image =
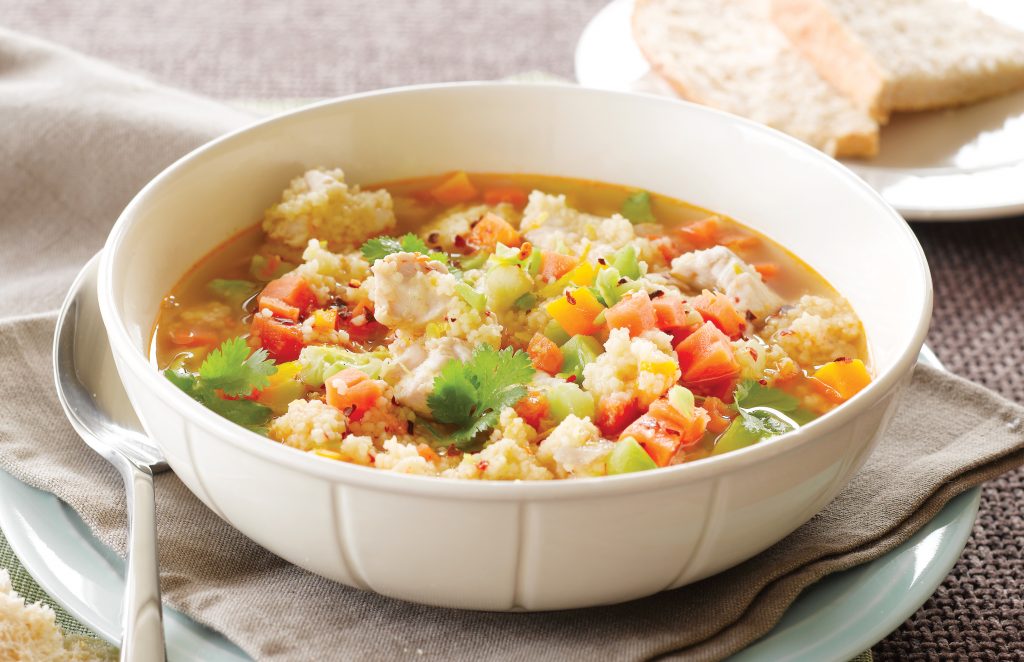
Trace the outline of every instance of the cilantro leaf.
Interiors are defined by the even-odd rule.
[[[243,338],[237,337],[225,341],[221,346],[210,353],[200,367],[199,375],[205,385],[211,388],[221,390],[230,397],[248,395],[254,390],[261,390],[269,384],[268,377],[278,371],[273,361],[269,360],[266,350],[260,349],[250,353],[250,349]]]
[[[796,410],[799,405],[799,401],[796,397],[781,390],[765,386],[752,379],[744,379],[737,386],[734,393],[734,399],[738,408],[743,409],[749,409],[755,407],[767,407],[782,412],[790,412]]]
[[[654,222],[655,220],[651,207],[651,195],[646,191],[639,191],[628,196],[621,206],[621,215],[635,224]]]
[[[780,435],[795,429],[791,424],[769,410],[761,409],[750,411],[740,409],[740,416],[733,421],[715,444],[713,454],[716,455],[753,445],[767,438]]]
[[[513,405],[526,395],[526,384],[531,380],[535,371],[529,357],[524,351],[508,348],[498,351],[488,345],[479,345],[468,362],[450,359],[435,378],[433,389],[428,398],[427,403],[435,420],[453,426],[452,439],[458,448],[468,450],[476,446],[481,436],[496,425],[502,409]]]
[[[445,264],[449,262],[448,254],[437,251],[431,251],[424,241],[414,233],[408,233],[399,238],[383,236],[373,238],[365,242],[360,249],[363,256],[371,265],[380,259],[392,254],[403,252],[409,252],[422,254]]]

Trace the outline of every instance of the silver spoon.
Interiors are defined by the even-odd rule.
[[[53,349],[55,382],[58,397],[73,427],[89,446],[117,468],[125,484],[129,526],[126,586],[122,608],[122,638],[120,660],[135,662],[163,661],[166,657],[163,630],[157,551],[153,475],[168,468],[160,451],[145,434],[133,412],[110,406],[113,402],[128,402],[116,373],[105,331],[99,319],[96,289],[97,254],[81,271],[72,285],[58,317]],[[110,394],[116,389],[120,397]]]

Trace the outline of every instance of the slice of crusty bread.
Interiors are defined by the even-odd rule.
[[[964,104],[1024,87],[1024,34],[971,7],[963,0],[771,0],[771,17],[799,51],[812,62],[820,74],[880,121],[885,121],[891,111],[918,110]]]
[[[785,37],[770,22],[767,0],[637,0],[632,19],[635,40],[655,71],[666,80],[685,98],[743,116],[779,129],[835,156],[872,156],[878,148],[878,124],[818,75],[812,66],[791,47]]]

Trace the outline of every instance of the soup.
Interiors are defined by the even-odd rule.
[[[270,439],[322,458],[394,471],[461,479],[540,480],[612,475],[675,465],[767,442],[841,405],[871,381],[863,330],[848,302],[811,268],[771,240],[730,219],[667,197],[608,184],[548,176],[451,173],[360,188],[346,183],[342,171],[317,169],[297,177],[258,224],[230,239],[196,264],[164,299],[153,335],[152,360],[173,383],[211,410]]]

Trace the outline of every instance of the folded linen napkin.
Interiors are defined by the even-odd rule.
[[[257,659],[386,659],[419,653],[440,658],[513,660],[640,659],[658,655],[717,660],[766,634],[801,590],[826,574],[875,558],[903,542],[955,495],[1024,462],[1024,409],[962,379],[921,367],[890,430],[864,468],[831,505],[789,537],[753,559],[697,584],[619,606],[543,614],[476,613],[420,606],[346,588],[285,563],[225,524],[188,492],[172,473],[156,478],[163,595],[169,604],[221,632]],[[75,272],[100,245],[112,221],[134,193],[160,169],[190,148],[249,119],[215,103],[157,86],[56,47],[0,30],[0,197],[5,203],[0,215],[0,389],[0,468],[29,484],[53,492],[75,509],[103,542],[123,553],[126,539],[122,488],[116,472],[84,445],[64,419],[51,385],[50,346],[56,309]]]

